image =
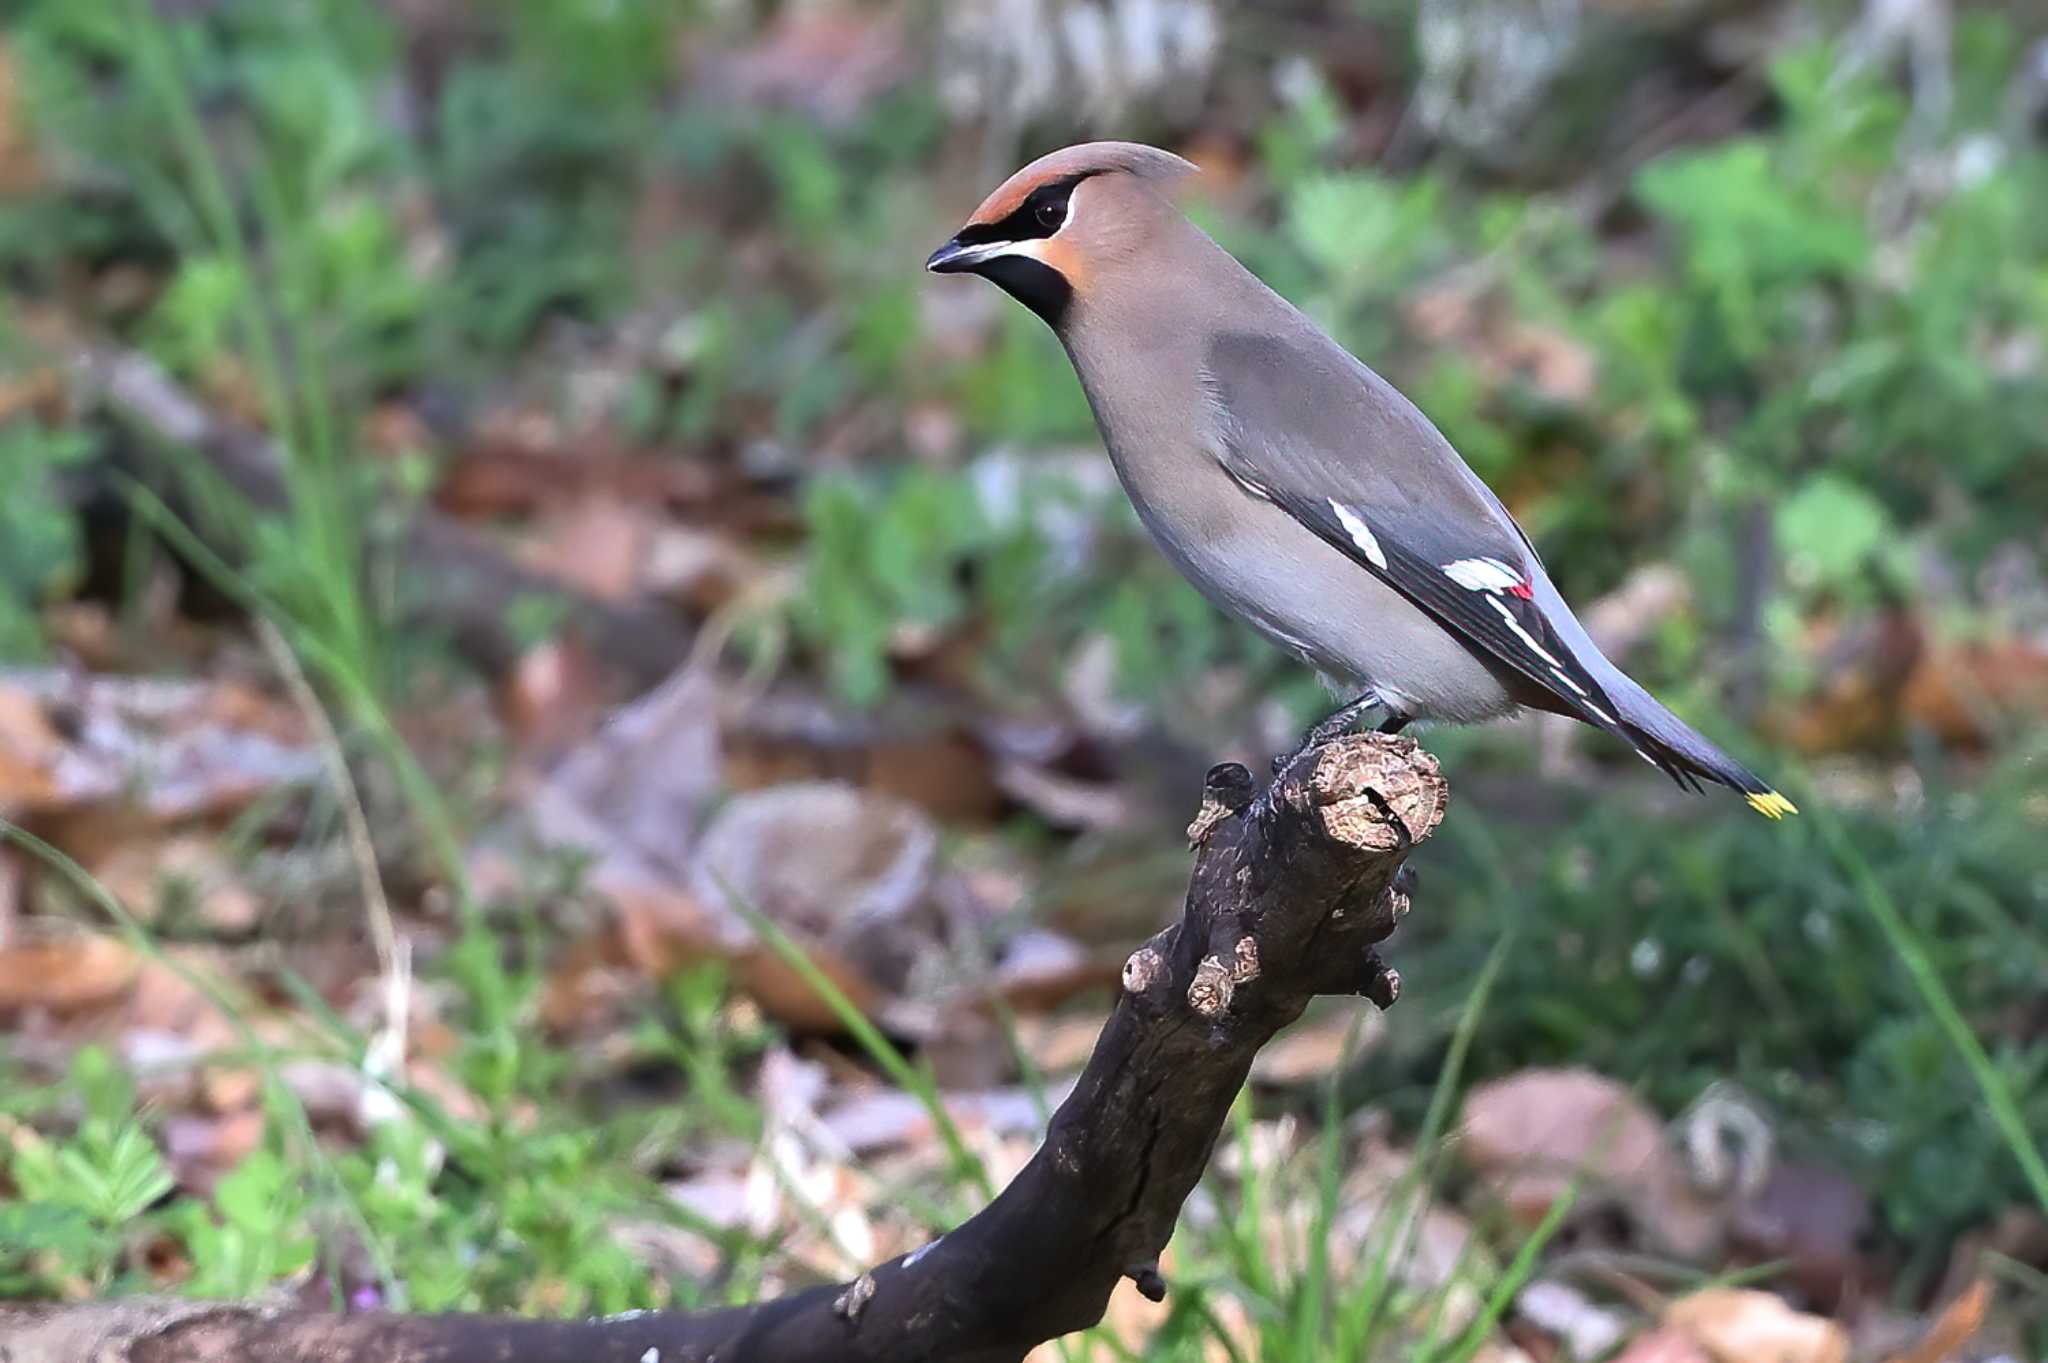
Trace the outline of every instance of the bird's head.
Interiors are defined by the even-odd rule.
[[[1196,169],[1191,163],[1169,152],[1136,143],[1106,141],[1076,145],[1046,155],[1019,170],[988,196],[953,237],[930,256],[926,268],[936,273],[975,273],[993,281],[1058,330],[1077,297],[1086,298],[1101,272],[1143,251],[1161,213],[1173,211],[1160,190]]]

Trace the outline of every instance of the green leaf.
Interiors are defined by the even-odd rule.
[[[174,1182],[150,1138],[132,1121],[116,1125],[90,1119],[68,1145],[31,1145],[16,1152],[12,1173],[23,1197],[30,1202],[43,1202],[80,1212],[105,1229],[119,1228],[142,1214],[173,1188]]]
[[[1285,218],[1287,233],[1312,262],[1336,280],[1341,290],[1354,293],[1398,283],[1410,274],[1437,233],[1442,209],[1437,181],[1425,179],[1402,183],[1371,174],[1317,176],[1304,181],[1288,195]]]
[[[1857,206],[1833,204],[1812,176],[1793,174],[1774,158],[1773,148],[1758,138],[1732,140],[1709,150],[1669,154],[1649,164],[1636,176],[1635,194],[1651,212],[1677,229],[1683,247],[1686,272],[1713,300],[1732,347],[1747,360],[1761,361],[1770,337],[1769,321],[1778,292],[1797,283],[1859,273],[1869,259],[1870,247]]]
[[[1857,576],[1875,550],[1891,536],[1890,518],[1882,504],[1858,485],[1833,476],[1823,476],[1808,483],[1776,509],[1775,526],[1777,540],[1795,578],[1836,586]]]

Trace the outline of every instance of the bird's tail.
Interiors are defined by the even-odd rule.
[[[1620,726],[1645,758],[1685,788],[1699,792],[1704,781],[1726,786],[1742,794],[1752,809],[1773,821],[1798,812],[1793,803],[1637,687],[1630,685],[1627,700],[1621,707]]]

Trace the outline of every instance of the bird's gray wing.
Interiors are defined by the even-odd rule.
[[[1530,543],[1500,503],[1421,413],[1380,377],[1319,335],[1307,343],[1247,332],[1224,332],[1211,345],[1203,377],[1219,437],[1216,455],[1245,491],[1275,504],[1478,651],[1499,661],[1555,699],[1557,708],[1632,742],[1607,691],[1579,655],[1583,631],[1567,625],[1575,639],[1567,639],[1546,611],[1545,599],[1563,610]]]

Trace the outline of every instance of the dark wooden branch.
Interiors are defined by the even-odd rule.
[[[432,586],[406,605],[423,623],[446,630],[462,654],[490,674],[500,673],[515,661],[521,646],[511,626],[512,605],[523,597],[550,597],[567,602],[572,627],[583,632],[596,655],[615,662],[639,691],[655,685],[686,658],[693,634],[683,615],[662,602],[604,602],[516,561],[483,534],[424,507],[409,514],[393,550],[407,581]],[[187,393],[145,355],[116,349],[87,347],[72,353],[68,364],[74,387],[142,436],[135,474],[174,506],[189,507],[191,489],[164,460],[167,451],[188,449],[204,460],[214,477],[256,508],[273,511],[286,506],[287,489],[279,451],[269,438],[216,416]]]
[[[1447,793],[1434,759],[1406,738],[1362,734],[1299,756],[1262,792],[1240,765],[1213,768],[1190,836],[1199,848],[1183,915],[1127,959],[1121,996],[1075,1089],[1053,1118],[1042,1149],[986,1209],[949,1233],[852,1281],[758,1304],[698,1314],[648,1313],[599,1321],[561,1322],[466,1316],[321,1315],[248,1306],[153,1303],[0,1306],[0,1355],[13,1363],[55,1363],[90,1357],[108,1363],[475,1363],[509,1358],[534,1363],[1015,1363],[1037,1344],[1099,1322],[1118,1278],[1130,1276],[1147,1296],[1165,1292],[1157,1261],[1260,1048],[1319,994],[1361,994],[1387,1006],[1399,984],[1374,951],[1408,908],[1397,877],[1411,848],[1441,821]]]

